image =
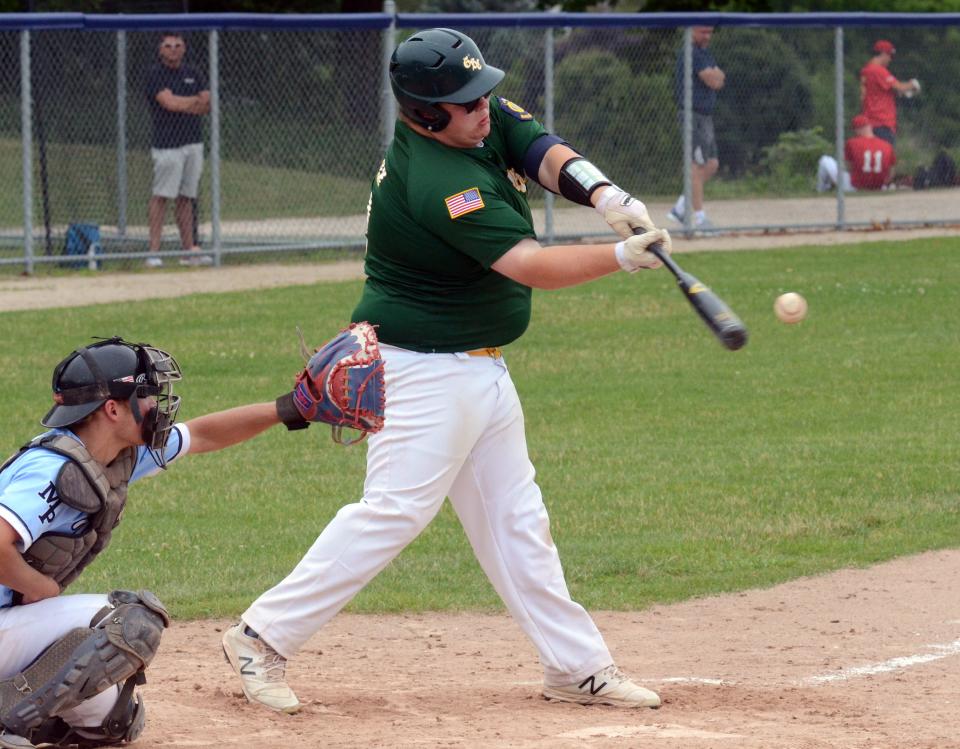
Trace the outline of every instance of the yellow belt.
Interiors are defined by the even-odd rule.
[[[464,352],[470,356],[487,357],[497,359],[502,358],[502,351],[500,347],[488,347]]]

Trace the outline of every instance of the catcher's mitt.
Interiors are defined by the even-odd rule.
[[[383,427],[385,399],[383,373],[384,362],[381,358],[374,326],[367,322],[353,323],[311,356],[304,369],[297,377],[294,390],[277,400],[277,409],[281,419],[291,430],[308,426],[308,422],[322,422],[331,424],[333,440],[344,445],[361,441],[367,433],[380,431]],[[343,427],[359,430],[360,436],[355,439],[344,439]]]

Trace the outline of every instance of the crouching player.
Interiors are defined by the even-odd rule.
[[[0,748],[29,749],[38,745],[87,748],[132,742],[144,728],[144,703],[134,690],[157,652],[163,631],[171,622],[163,604],[151,592],[117,590],[105,595],[59,595],[107,545],[123,511],[129,486],[187,454],[218,450],[250,438],[280,421],[275,402],[247,405],[175,424],[179,401],[172,384],[182,378],[178,364],[169,354],[152,346],[111,338],[74,351],[56,366],[53,376],[53,406],[41,423],[51,429],[30,442],[0,468]]]

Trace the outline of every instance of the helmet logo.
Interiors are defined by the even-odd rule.
[[[470,57],[469,55],[465,55],[463,59],[463,66],[468,69],[471,69],[477,71],[481,70],[483,66],[481,62],[478,58]]]

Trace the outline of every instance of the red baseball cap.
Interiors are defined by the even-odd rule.
[[[871,124],[869,119],[866,115],[860,114],[853,118],[851,123],[854,130],[859,129],[863,127],[869,126]]]
[[[876,53],[885,53],[893,55],[897,52],[894,46],[890,41],[883,39],[876,41],[873,47],[873,51]]]

